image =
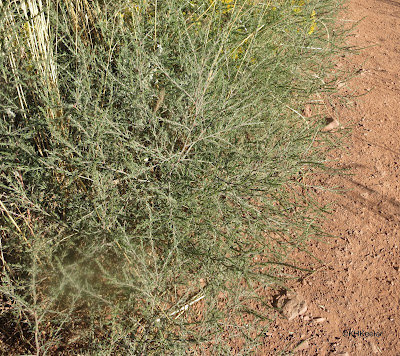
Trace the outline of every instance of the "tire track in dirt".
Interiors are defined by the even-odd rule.
[[[297,350],[296,355],[386,355],[400,356],[399,334],[400,330],[400,0],[350,0],[343,19],[357,21],[365,18],[357,27],[349,41],[351,45],[364,48],[359,56],[347,55],[339,65],[356,69],[361,67],[361,74],[341,88],[343,94],[349,93],[366,94],[355,99],[353,106],[349,108],[338,105],[334,108],[335,116],[344,127],[353,127],[352,135],[345,147],[331,154],[331,159],[336,160],[335,167],[350,167],[352,175],[339,177],[319,178],[319,184],[329,188],[337,187],[344,189],[339,193],[327,192],[320,195],[321,204],[333,202],[333,212],[324,229],[338,237],[325,243],[311,243],[310,251],[326,263],[324,267],[301,283],[291,287],[307,301],[308,309],[305,314],[291,321],[277,319],[264,339],[258,355],[275,355],[289,345],[288,350],[293,350],[294,345],[305,341]],[[308,256],[298,256],[305,265],[309,265]],[[348,335],[347,330],[360,333]],[[366,336],[363,332],[372,333]]]

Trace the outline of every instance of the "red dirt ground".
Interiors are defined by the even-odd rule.
[[[365,48],[359,56],[348,55],[337,65],[355,69],[361,67],[361,74],[340,89],[344,93],[366,94],[356,98],[351,109],[340,106],[333,107],[334,116],[343,127],[353,127],[352,135],[346,146],[330,154],[335,167],[350,167],[352,175],[317,179],[319,184],[331,188],[336,186],[345,190],[340,193],[325,192],[320,195],[321,203],[335,202],[333,212],[324,229],[339,237],[326,243],[313,243],[310,250],[326,264],[310,277],[291,286],[295,292],[302,296],[308,305],[306,312],[290,321],[281,317],[276,320],[257,355],[277,355],[285,348],[297,355],[353,355],[366,356],[371,355],[400,356],[400,239],[400,0],[349,0],[347,9],[342,17],[348,23],[367,17],[358,25],[349,41],[351,45]],[[307,259],[299,254],[298,259],[307,265]],[[359,333],[348,335],[344,330],[351,330]],[[292,350],[302,341],[297,350]]]

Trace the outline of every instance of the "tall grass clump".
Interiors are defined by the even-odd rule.
[[[287,255],[294,249],[306,249],[307,240],[321,235],[318,222],[321,211],[312,198],[312,188],[303,183],[302,177],[324,167],[324,153],[331,142],[320,134],[321,115],[306,116],[301,112],[306,102],[322,103],[323,94],[333,91],[337,75],[332,72],[332,58],[344,50],[340,45],[345,32],[334,23],[340,4],[333,0],[252,1],[248,0],[138,1],[40,0],[0,1],[0,142],[1,158],[0,181],[0,251],[1,269],[0,304],[1,352],[6,354],[63,355],[139,355],[230,354],[233,343],[241,345],[241,354],[254,350],[274,313],[262,297],[265,288],[286,282],[281,267],[297,268]]]

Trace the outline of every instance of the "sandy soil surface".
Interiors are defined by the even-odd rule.
[[[311,250],[325,265],[308,278],[291,286],[298,296],[290,298],[292,305],[288,304],[286,308],[305,313],[290,320],[278,318],[264,339],[264,345],[257,354],[262,355],[281,355],[281,350],[293,351],[297,355],[400,355],[400,133],[400,0],[350,0],[342,19],[357,21],[366,17],[358,26],[349,40],[350,44],[360,47],[375,46],[362,50],[359,56],[346,56],[339,64],[361,69],[361,74],[341,88],[344,94],[354,92],[365,95],[356,98],[352,108],[346,108],[339,105],[333,108],[334,117],[345,127],[353,127],[352,135],[345,147],[330,154],[337,167],[350,167],[352,175],[319,179],[319,184],[331,188],[336,186],[345,190],[339,193],[326,192],[320,194],[321,203],[337,202],[333,205],[333,212],[324,229],[338,237],[326,243],[313,243]],[[303,263],[307,264],[307,257],[299,256]],[[308,311],[300,311],[305,302]]]

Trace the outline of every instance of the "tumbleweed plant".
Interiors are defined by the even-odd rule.
[[[288,257],[294,249],[306,250],[307,240],[322,235],[318,222],[323,209],[313,201],[314,188],[304,183],[304,176],[323,169],[326,149],[333,143],[320,133],[324,94],[334,91],[337,74],[332,72],[332,58],[344,50],[339,46],[345,33],[334,22],[340,3],[333,0],[285,1],[215,0],[136,0],[36,0],[0,1],[0,160],[0,257],[1,261],[0,310],[0,351],[5,354],[62,355],[141,355],[232,354],[232,345],[242,345],[238,355],[254,351],[275,313],[262,295],[271,286],[284,284],[288,269],[296,270],[296,262]],[[303,114],[304,104],[312,102],[317,109],[313,116]]]

